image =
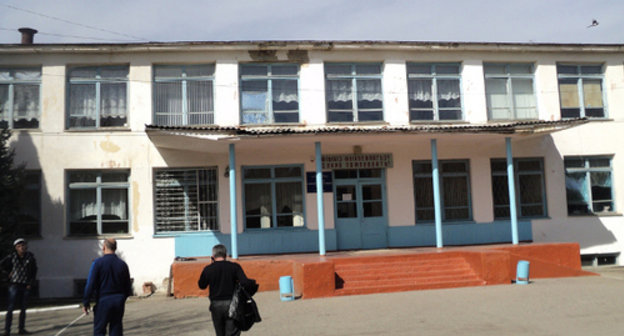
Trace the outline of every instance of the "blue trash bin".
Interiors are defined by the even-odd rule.
[[[294,300],[295,296],[294,293],[294,289],[293,278],[290,276],[283,276],[279,278],[280,296],[281,301],[290,301]]]
[[[516,284],[528,284],[529,282],[529,269],[530,261],[520,260],[517,265],[517,269]]]

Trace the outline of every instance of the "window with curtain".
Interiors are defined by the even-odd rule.
[[[81,67],[71,68],[68,75],[69,81],[68,127],[71,129],[86,128],[123,127],[127,126],[127,100],[128,66],[103,66],[99,67]]]
[[[561,109],[561,118],[576,118],[580,117],[595,118],[605,118],[606,116],[603,98],[603,70],[601,65],[576,65],[558,64],[557,68]]]
[[[214,86],[214,65],[210,64],[200,65],[162,65],[154,66],[153,100],[154,124],[170,126],[188,125],[214,124],[214,100],[213,96]]]
[[[38,128],[41,114],[40,105],[41,68],[0,68],[0,127],[15,129],[29,129]]]
[[[566,192],[567,197],[568,215],[586,215],[608,213],[615,212],[614,205],[614,197],[612,177],[612,168],[611,164],[612,158],[603,156],[588,157],[569,156],[571,157],[564,157]]]
[[[40,236],[41,206],[41,171],[25,171],[24,189],[20,199],[20,205],[17,232],[19,236],[36,237]]]
[[[268,229],[284,227],[304,227],[304,187],[303,166],[277,166],[243,167],[243,188],[245,229]]]
[[[360,63],[350,64],[328,63],[325,66],[325,77],[327,113],[328,122],[360,122],[383,121],[382,76],[382,64],[378,63]]]
[[[408,92],[410,115],[410,121],[414,122],[423,121],[433,121],[462,120],[462,116],[460,86],[460,64],[453,63],[439,64],[407,63]]]
[[[129,173],[125,171],[112,171],[71,171],[67,173],[69,196],[68,202],[69,210],[69,234],[77,236],[89,236],[123,234],[127,234],[129,230],[128,208],[129,182]]]
[[[469,164],[468,160],[440,160],[439,167],[442,219],[443,221],[462,220],[470,220],[472,217],[471,210]],[[415,200],[416,218],[417,222],[430,222],[435,219],[434,212],[433,182],[432,173],[432,164],[430,160],[415,161],[412,162],[413,170],[413,180]]]
[[[262,124],[285,123],[299,123],[298,82],[299,65],[294,64],[244,64],[240,66],[242,124]]]
[[[510,64],[490,63],[485,63],[484,67],[486,91],[487,105],[490,120],[538,119],[538,115],[534,87],[534,68],[533,64],[515,63]]]
[[[157,169],[154,173],[154,194],[155,224],[157,233],[174,232],[188,232],[214,230],[219,230],[218,217],[217,213],[218,207],[217,172],[216,168],[186,169]]]
[[[546,216],[546,201],[544,181],[544,174],[543,159],[539,158],[522,158],[513,160],[514,168],[514,175],[517,208],[519,217],[541,217]],[[507,168],[507,164],[505,159],[491,159],[492,188],[494,209],[494,217],[497,219],[505,219],[510,218],[509,198]]]

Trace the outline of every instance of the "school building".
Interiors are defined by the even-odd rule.
[[[78,295],[103,237],[115,237],[137,287],[147,281],[165,287],[174,257],[208,256],[214,243],[224,243],[233,256],[431,246],[436,247],[527,242],[579,242],[584,265],[621,264],[624,247],[624,146],[624,45],[412,42],[386,41],[260,41],[109,44],[26,44],[0,44],[0,124],[13,130],[11,145],[16,151],[16,163],[25,162],[29,177],[21,228],[38,260],[40,297],[62,297]]]

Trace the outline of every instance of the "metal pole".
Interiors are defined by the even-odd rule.
[[[231,237],[231,255],[233,259],[238,259],[237,238],[237,205],[236,182],[236,173],[235,150],[235,145],[230,143],[229,148],[229,177],[230,195],[230,199]]]
[[[316,166],[316,177],[317,201],[319,241],[319,253],[322,257],[326,254],[325,237],[324,205],[323,194],[322,167],[321,142],[315,142]]]
[[[443,247],[442,219],[441,208],[440,184],[439,179],[438,157],[437,148],[437,140],[432,138],[431,142],[432,164],[433,193],[434,199],[435,228],[436,234],[436,246],[439,248]]]
[[[510,137],[505,137],[506,145],[506,157],[508,182],[509,202],[511,223],[512,239],[512,243],[517,246],[518,242],[518,227],[517,214],[516,203],[515,180],[511,141]]]

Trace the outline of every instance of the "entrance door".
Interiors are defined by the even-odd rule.
[[[385,201],[385,169],[356,169],[354,170],[334,170],[334,179],[335,219],[338,243],[338,249],[342,250],[349,249],[370,249],[387,247],[387,221]]]

